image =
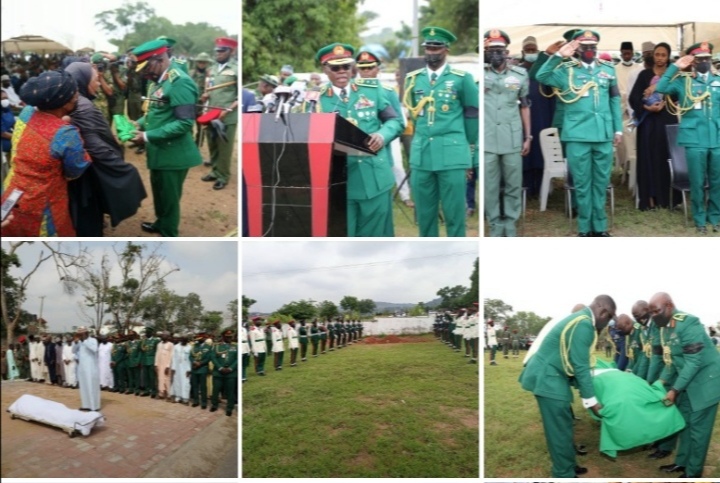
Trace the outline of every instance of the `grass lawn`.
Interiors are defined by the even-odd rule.
[[[489,353],[484,354],[484,476],[488,478],[550,478],[551,459],[546,448],[541,418],[535,399],[530,392],[522,390],[517,380],[522,369],[522,361],[525,355],[523,350],[519,359],[505,359],[498,354],[498,366],[488,366]],[[583,408],[577,392],[573,390],[575,397],[573,407],[576,415],[582,419],[575,424],[575,442],[586,446],[588,454],[577,458],[578,464],[590,470],[581,478],[609,478],[622,477],[666,479],[679,476],[676,472],[671,476],[658,470],[659,465],[672,463],[674,454],[661,460],[649,459],[646,451],[639,449],[620,452],[617,459],[613,460],[599,453],[599,423],[594,422]],[[720,418],[715,424],[709,452],[707,456],[704,477],[717,479],[720,475]],[[599,358],[604,355],[598,352]]]
[[[478,367],[440,343],[432,335],[414,336],[417,343],[382,344],[357,344],[313,358],[294,368],[289,367],[289,351],[285,355],[284,368],[279,373],[270,368],[264,378],[256,376],[249,366],[248,381],[242,387],[242,477],[479,477]]]
[[[671,237],[678,236],[682,237],[703,236],[707,237],[720,236],[708,226],[708,235],[701,235],[696,231],[690,214],[687,228],[685,224],[682,206],[674,210],[662,209],[655,211],[640,211],[635,208],[635,199],[625,184],[621,186],[621,173],[617,170],[612,177],[612,182],[615,188],[615,213],[613,225],[608,229],[613,236],[630,236],[643,237],[658,236]],[[543,212],[539,211],[540,203],[538,197],[528,198],[525,222],[523,233],[522,220],[518,221],[518,235],[527,237],[546,236],[577,236],[577,221],[575,217],[571,226],[564,210],[565,193],[560,179],[552,180],[555,189],[549,194],[547,210]],[[610,223],[610,207],[608,198],[607,210]],[[489,234],[488,222],[485,222],[485,233]]]

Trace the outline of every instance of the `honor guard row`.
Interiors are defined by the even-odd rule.
[[[468,364],[477,364],[479,340],[479,328],[477,308],[477,303],[475,306],[468,309],[463,308],[459,310],[457,314],[453,314],[449,311],[436,314],[433,329],[436,339],[443,343],[456,352],[462,352],[462,346],[464,340],[464,357],[469,358]]]

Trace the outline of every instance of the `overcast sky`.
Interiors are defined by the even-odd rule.
[[[386,27],[390,27],[396,31],[400,31],[401,21],[412,27],[413,0],[395,0],[391,1],[385,0],[365,0],[360,6],[358,11],[371,11],[380,15],[375,20],[368,25],[367,31],[363,32],[363,35],[380,33]],[[418,0],[418,14],[420,11],[420,7],[427,5],[427,0]],[[420,30],[425,26],[420,26]]]
[[[274,241],[243,241],[242,267],[243,273],[243,294],[258,301],[250,310],[254,312],[270,313],[291,301],[310,299],[319,301],[329,300],[338,304],[343,296],[350,295],[363,299],[368,298],[381,302],[408,303],[427,302],[437,297],[437,291],[446,286],[464,285],[469,287],[474,259],[478,256],[477,241],[394,241],[384,242],[355,240],[345,241],[275,242]]]
[[[514,311],[532,311],[542,316],[565,317],[576,303],[589,304],[596,295],[605,294],[612,296],[618,307],[617,313],[631,314],[631,306],[638,300],[648,300],[659,291],[669,292],[679,310],[698,316],[705,325],[713,325],[720,320],[720,306],[718,302],[718,276],[720,269],[717,241],[712,239],[630,238],[580,241],[572,238],[535,238],[529,244],[527,240],[514,240],[495,244],[485,243],[482,252],[492,256],[480,256],[480,282],[482,298],[500,299],[513,307]]]
[[[238,287],[237,268],[238,264],[237,241],[223,241],[164,242],[161,253],[166,256],[166,267],[178,266],[181,270],[170,275],[166,279],[168,288],[183,296],[195,291],[200,297],[206,310],[217,310],[227,313],[226,305],[232,300],[238,298]],[[40,296],[45,296],[42,317],[48,321],[50,331],[68,330],[75,325],[86,325],[78,315],[81,311],[78,304],[82,297],[64,294],[58,279],[58,275],[52,260],[47,260],[32,277],[24,307],[28,312],[38,314],[40,309]],[[20,273],[25,273],[33,267],[43,246],[38,242],[32,245],[24,245],[16,252],[20,257],[22,265],[20,269],[15,268],[11,273],[16,276]],[[111,255],[111,260],[115,260],[112,250],[113,243],[120,251],[126,242],[83,242],[98,261],[104,251]],[[77,242],[65,242],[66,249],[75,250]],[[116,282],[120,279],[116,268],[112,282]],[[8,243],[2,242],[3,249],[8,250]]]
[[[2,39],[25,34],[54,35],[75,50],[88,46],[93,47],[98,50],[115,50],[114,46],[108,42],[108,36],[95,25],[95,15],[103,11],[116,9],[124,4],[122,0],[64,0],[60,1],[40,0],[13,0],[2,2]],[[214,0],[207,2],[166,0],[147,0],[158,16],[164,17],[176,24],[207,22],[225,29],[230,35],[239,34],[241,1],[237,0]]]

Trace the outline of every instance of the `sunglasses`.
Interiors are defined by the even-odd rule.
[[[374,66],[372,67],[358,67],[359,70],[363,70],[363,71],[367,70],[371,70],[375,68]]]
[[[348,71],[352,68],[350,64],[344,64],[342,65],[333,65],[329,66],[330,70],[333,72],[338,72],[342,70],[344,71]]]

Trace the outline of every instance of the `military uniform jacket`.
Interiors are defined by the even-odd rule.
[[[319,341],[320,337],[319,331],[318,327],[314,326],[311,326],[310,329],[311,339],[313,343],[317,343]]]
[[[298,333],[295,328],[289,327],[288,328],[287,332],[287,336],[289,343],[289,348],[292,349],[296,349],[299,347],[298,342]]]
[[[122,342],[123,343],[117,343],[113,344],[111,351],[111,362],[114,362],[117,366],[126,361],[127,359],[127,348],[126,343]]]
[[[154,365],[157,350],[157,346],[161,340],[159,338],[151,337],[140,341],[140,348],[142,363],[142,365]]]
[[[127,342],[127,346],[128,362],[130,367],[135,367],[141,363],[142,359],[142,354],[140,350],[140,340],[131,340]]]
[[[648,322],[648,336],[647,340],[651,347],[651,353],[648,370],[647,378],[648,384],[653,384],[660,376],[663,369],[663,349],[661,341],[661,336],[670,330],[669,328],[659,328],[652,320]],[[672,381],[666,380],[666,383]]]
[[[663,346],[669,348],[672,360],[672,364],[666,365],[660,378],[665,381],[674,380],[672,387],[679,391],[687,391],[689,402],[693,411],[698,411],[712,406],[720,402],[720,355],[715,348],[703,325],[697,317],[676,310],[669,325],[674,327],[669,337],[663,340]]]
[[[301,325],[298,329],[299,339],[300,343],[306,345],[307,345],[308,341],[308,332],[306,327]]]
[[[224,87],[216,88],[208,91],[209,96],[208,100],[210,106],[228,107],[238,99],[239,85],[238,87],[239,69],[237,62],[230,59],[227,63],[221,66],[216,63],[213,65],[207,78],[207,85],[206,89],[216,86],[225,85]],[[229,113],[223,118],[222,122],[228,125],[237,124],[238,118],[238,108]]]
[[[212,348],[204,343],[195,343],[193,346],[189,354],[191,365],[191,373],[194,374],[204,375],[208,373],[208,365],[211,359]],[[198,362],[201,364],[198,368],[193,367],[193,363]]]
[[[384,147],[374,156],[347,156],[347,199],[362,200],[373,198],[392,189],[395,183],[392,171],[392,160],[389,146],[391,141],[398,137],[404,129],[403,115],[393,105],[392,98],[395,94],[390,88],[380,85],[376,79],[354,79],[347,86],[347,103],[334,93],[331,83],[321,86],[319,102],[315,105],[315,112],[336,112],[368,134],[380,133],[384,140]],[[303,103],[303,111],[309,112],[309,104]]]
[[[523,141],[523,129],[518,102],[521,98],[527,97],[529,93],[529,76],[524,68],[516,66],[509,66],[502,72],[496,72],[492,67],[486,66],[484,73],[485,86],[484,107],[484,152],[495,154],[508,154],[521,152]]]
[[[260,328],[256,326],[252,326],[249,332],[249,336],[253,354],[256,356],[261,353],[266,353],[265,336],[264,331]]]
[[[595,396],[591,375],[590,351],[594,348],[595,331],[592,312],[586,307],[562,320],[550,330],[537,351],[530,359],[520,376],[519,380],[524,390],[530,391],[537,396],[568,402],[572,402],[571,382],[572,378],[579,389],[580,394],[583,399],[589,399]],[[561,352],[561,339],[565,341],[568,359],[564,361],[570,363],[572,376],[568,374]]]
[[[537,74],[537,82],[558,88],[561,92],[558,100],[566,103],[563,119],[561,137],[562,141],[589,142],[613,142],[615,132],[623,132],[620,99],[614,65],[597,59],[591,72],[578,61],[571,60],[564,62],[560,55],[553,55],[541,67]],[[581,93],[580,89],[587,89]]]
[[[211,352],[210,358],[213,364],[213,376],[216,377],[237,378],[238,349],[236,344],[221,342],[214,346]],[[223,374],[218,370],[221,368],[230,368],[232,372]]]
[[[202,158],[192,136],[192,132],[195,121],[195,105],[198,99],[197,89],[191,78],[179,68],[171,65],[159,83],[151,86],[148,90],[150,101],[147,113],[137,121],[147,138],[147,165],[150,170],[177,170],[190,168],[202,164]]]
[[[416,126],[411,145],[409,162],[412,169],[419,169],[427,171],[439,171],[451,169],[466,169],[472,166],[471,145],[477,146],[479,128],[478,119],[479,96],[478,89],[471,74],[452,68],[447,63],[433,84],[430,79],[426,67],[412,72],[406,75],[403,102]],[[423,101],[427,96],[433,100]]]
[[[679,107],[691,109],[684,112],[680,122],[677,141],[680,146],[703,148],[720,148],[720,76],[710,71],[705,81],[702,80],[700,75],[694,76],[690,74],[682,73],[678,75],[678,69],[676,65],[670,65],[656,86],[656,91],[678,97]],[[711,94],[700,101],[692,98],[698,98],[707,92]]]
[[[272,345],[272,352],[284,352],[284,343],[282,334],[281,330],[275,327],[271,327],[271,335],[273,344]]]
[[[250,348],[247,329],[245,327],[241,327],[241,350],[243,355],[251,353],[250,352]]]
[[[321,325],[320,327],[319,325],[320,336],[321,340],[325,341],[328,337],[328,330],[326,326],[325,325]]]

